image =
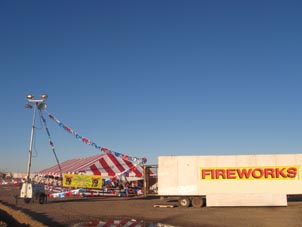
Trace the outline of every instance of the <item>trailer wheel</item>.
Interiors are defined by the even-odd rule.
[[[24,198],[24,202],[28,204],[31,200],[31,198]]]
[[[45,203],[45,198],[46,198],[45,194],[40,194],[39,197],[39,203],[41,204]]]
[[[178,204],[182,207],[189,207],[191,202],[189,198],[185,197],[180,197],[178,201]]]
[[[201,197],[193,197],[191,202],[193,207],[199,208],[205,206],[205,199]]]

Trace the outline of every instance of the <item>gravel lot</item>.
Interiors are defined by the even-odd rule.
[[[291,200],[286,207],[213,207],[195,208],[191,207],[187,208],[178,207],[170,208],[155,208],[154,205],[159,204],[177,205],[177,201],[173,200],[161,200],[158,198],[142,198],[98,197],[88,198],[76,197],[49,199],[47,204],[32,203],[26,204],[23,200],[19,200],[17,204],[14,195],[19,195],[19,188],[15,187],[0,186],[0,221],[7,221],[8,226],[32,226],[36,227],[51,226],[61,227],[66,226],[74,226],[78,223],[86,223],[90,221],[103,221],[111,219],[121,220],[128,219],[142,220],[146,223],[162,223],[175,226],[188,227],[238,227],[242,226],[265,227],[297,227],[302,226],[302,201],[299,197]],[[147,226],[157,226],[155,225],[146,225]]]

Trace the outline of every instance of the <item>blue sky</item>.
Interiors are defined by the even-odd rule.
[[[148,164],[156,164],[158,155],[202,155],[300,153],[302,146],[301,120],[302,50],[302,5],[300,1],[42,1],[1,1],[0,6],[0,64],[2,108],[0,113],[1,129],[1,148],[0,170],[26,171],[32,116],[32,111],[24,108],[26,101],[25,96],[30,93],[38,96],[43,93],[49,94],[47,111],[80,134],[109,149],[132,156],[148,158]],[[60,161],[97,154],[98,150],[77,140],[48,118],[45,118]],[[33,149],[32,172],[53,166],[56,162],[48,143],[48,138],[38,118]]]

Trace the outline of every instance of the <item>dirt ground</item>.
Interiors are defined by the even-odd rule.
[[[181,207],[167,208],[156,208],[152,205],[161,204],[177,205],[177,200],[162,200],[159,198],[144,198],[98,197],[88,198],[76,197],[49,199],[47,203],[42,205],[37,202],[27,204],[22,200],[18,200],[17,204],[14,196],[19,194],[20,190],[16,187],[0,186],[0,223],[3,221],[7,222],[8,226],[20,227],[31,226],[36,227],[53,226],[57,227],[74,226],[78,223],[86,223],[90,221],[103,221],[111,219],[119,220],[128,219],[142,220],[146,223],[154,223],[144,225],[154,227],[156,223],[160,223],[174,226],[189,227],[238,227],[242,226],[259,227],[298,227],[302,226],[302,201],[299,197],[289,202],[287,207],[210,207],[196,208],[192,207],[186,208]],[[88,224],[81,226],[89,226]]]

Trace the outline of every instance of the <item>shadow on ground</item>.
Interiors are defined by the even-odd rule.
[[[47,226],[65,227],[65,225],[63,225],[49,218],[48,218],[46,214],[42,214],[34,212],[25,208],[21,208],[2,201],[0,200],[1,203],[6,206],[16,211],[20,211],[25,214],[29,216],[34,220],[39,222]],[[25,227],[30,226],[29,224],[21,223],[14,219],[13,216],[2,210],[0,210],[0,220],[5,222],[8,226],[19,227]]]

